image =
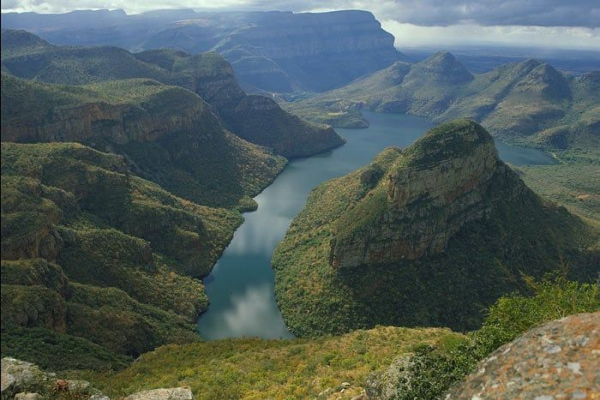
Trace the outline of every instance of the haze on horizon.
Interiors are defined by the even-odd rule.
[[[566,3],[562,0],[465,0],[455,1],[433,0],[384,0],[377,2],[358,0],[331,0],[326,2],[313,0],[222,0],[217,3],[206,0],[119,0],[7,0],[2,2],[2,12],[62,13],[84,9],[124,9],[129,15],[153,10],[190,8],[201,11],[258,11],[281,10],[300,12],[317,12],[350,9],[359,9],[371,11],[387,30],[396,36],[396,46],[435,46],[484,43],[489,44],[600,50],[600,3],[596,0],[573,0]]]

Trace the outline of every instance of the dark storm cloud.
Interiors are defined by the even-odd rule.
[[[489,26],[515,25],[528,26],[559,26],[596,28],[600,26],[600,0],[417,0],[332,0],[328,1],[308,0],[220,0],[216,1],[212,0],[2,0],[2,10],[11,10],[47,12],[63,12],[74,9],[91,8],[122,8],[129,12],[138,12],[162,8],[182,8],[260,10],[287,10],[298,11],[352,9],[364,9],[372,11],[379,19],[394,20],[398,22],[424,26],[446,26],[467,23]]]

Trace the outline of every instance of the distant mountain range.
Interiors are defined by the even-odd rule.
[[[192,54],[210,51],[218,52],[231,63],[241,84],[246,90],[271,92],[322,91],[338,87],[406,58],[394,48],[394,37],[383,29],[371,13],[363,11],[342,11],[326,13],[254,12],[211,13],[188,10],[156,11],[129,16],[121,10],[101,10],[97,11],[77,11],[65,14],[2,13],[2,28],[27,29],[54,44],[87,46],[94,45],[113,45],[136,51],[163,48],[179,49]]]
[[[565,75],[549,65],[532,59],[521,62],[504,65],[484,74],[472,74],[450,53],[440,52],[417,64],[398,62],[372,75],[354,82],[342,88],[321,94],[299,102],[286,104],[287,108],[308,119],[343,127],[362,127],[368,123],[360,117],[359,111],[363,109],[389,113],[406,113],[431,117],[441,122],[457,118],[471,118],[482,123],[494,135],[513,142],[525,142],[563,149],[574,145],[587,146],[591,143],[600,147],[600,71],[591,72],[575,78]]]

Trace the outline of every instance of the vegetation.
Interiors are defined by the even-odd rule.
[[[533,60],[504,65],[484,74],[473,75],[449,53],[440,53],[414,65],[399,62],[370,76],[354,82],[345,87],[304,100],[285,105],[286,108],[310,120],[346,127],[360,127],[365,125],[358,115],[360,108],[381,112],[406,113],[431,117],[442,122],[457,118],[470,118],[480,122],[494,135],[510,142],[556,149],[567,149],[582,141],[593,140],[597,141],[600,76],[598,72],[592,72],[577,78],[564,75],[549,65]]]
[[[257,146],[251,144],[226,131],[207,105],[198,96],[187,90],[141,79],[100,83],[83,86],[54,85],[24,80],[2,73],[2,141],[18,142],[76,141],[102,150],[123,154],[137,174],[160,185],[165,189],[179,196],[200,204],[216,207],[248,207],[248,198],[258,194],[282,170],[286,161]]]
[[[348,241],[351,249],[365,242],[377,244],[383,249],[389,248],[388,236],[400,229],[396,224],[404,223],[408,226],[422,226],[422,230],[438,229],[437,208],[429,205],[426,197],[414,203],[414,220],[395,220],[393,202],[388,198],[390,180],[411,165],[434,158],[436,138],[459,133],[462,121],[432,130],[406,151],[389,149],[380,154],[371,165],[341,178],[326,182],[313,190],[304,209],[293,221],[284,239],[276,249],[273,260],[276,277],[276,298],[287,324],[297,336],[343,333],[353,329],[365,329],[376,325],[427,326],[447,326],[459,330],[476,329],[482,321],[482,310],[505,293],[524,289],[519,277],[522,272],[538,277],[557,267],[561,260],[571,264],[571,277],[585,281],[596,280],[599,235],[597,229],[569,214],[565,209],[544,201],[531,192],[507,167],[501,165],[491,179],[482,200],[487,213],[485,218],[476,218],[462,226],[449,240],[443,252],[378,262],[370,261],[351,268],[336,267],[333,257],[333,244]],[[411,188],[419,186],[418,177],[413,175]],[[454,154],[452,148],[441,147],[443,154]],[[449,145],[461,142],[444,139]],[[512,201],[510,193],[520,193]],[[443,224],[455,223],[440,218]],[[441,231],[453,229],[450,224]],[[457,145],[458,152],[464,147]]]
[[[469,341],[455,342],[450,346],[423,346],[417,349],[413,356],[391,367],[397,378],[391,382],[386,382],[384,377],[372,379],[372,385],[367,392],[375,397],[387,386],[393,386],[393,395],[387,398],[402,399],[442,399],[446,391],[454,384],[459,382],[467,375],[475,370],[477,363],[502,345],[511,341],[531,328],[549,321],[574,314],[586,312],[596,312],[600,310],[600,294],[597,284],[582,284],[567,281],[563,276],[554,277],[548,275],[538,283],[530,278],[526,278],[531,295],[525,296],[515,294],[503,297],[491,307],[481,328],[469,335]]]
[[[144,389],[180,386],[189,386],[198,399],[231,398],[311,398],[337,394],[349,397],[360,394],[367,378],[372,373],[388,366],[393,358],[412,351],[416,347],[424,345],[434,345],[443,340],[458,340],[462,336],[443,329],[413,329],[389,327],[379,327],[368,331],[361,330],[339,337],[323,337],[314,339],[274,340],[248,339],[230,339],[185,345],[168,345],[146,354],[140,360],[118,374],[96,375],[89,377],[103,392],[116,397],[125,395]],[[341,384],[348,382],[350,386],[346,387]]]
[[[70,143],[26,144],[2,143],[2,320],[3,352],[56,369],[65,367],[67,358],[76,366],[107,369],[121,367],[126,359],[120,355],[136,356],[163,344],[198,340],[193,323],[199,313],[206,309],[208,302],[201,282],[187,275],[206,275],[242,219],[236,212],[200,206],[172,195],[155,184],[132,175],[122,157],[99,152],[83,145]],[[69,342],[74,344],[73,350],[65,360],[51,356],[63,351]],[[36,328],[24,335],[31,339],[31,346],[21,347],[23,332]],[[42,342],[40,353],[35,354],[33,345]]]
[[[191,55],[175,50],[151,50],[135,54],[116,47],[99,47],[83,48],[32,44],[45,42],[35,35],[21,31],[7,30],[2,32],[2,70],[19,77],[42,82],[69,85],[90,85],[92,99],[103,101],[107,98],[112,102],[131,103],[141,89],[145,91],[150,84],[129,80],[135,78],[142,78],[184,88],[194,92],[212,105],[229,128],[238,136],[252,143],[268,147],[284,157],[299,157],[312,155],[343,144],[343,139],[337,135],[333,129],[309,123],[284,111],[271,99],[261,96],[248,96],[240,87],[228,62],[215,53]],[[170,89],[176,102],[168,103],[170,110],[164,110],[164,101],[152,109],[176,115],[180,102],[192,92],[178,91],[169,86],[162,86]],[[91,85],[111,81],[119,81],[113,84]],[[63,90],[81,90],[72,88],[63,88]],[[158,103],[154,100],[146,103]]]

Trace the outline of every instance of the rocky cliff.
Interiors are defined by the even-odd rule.
[[[180,86],[197,94],[212,106],[212,110],[230,131],[250,142],[273,149],[285,157],[309,156],[343,144],[343,140],[333,129],[307,122],[283,110],[270,98],[259,96],[248,96],[240,87],[230,64],[216,53],[206,53],[193,56],[177,50],[153,50],[132,54],[123,49],[112,47],[81,48],[53,46],[26,31],[7,30],[2,33],[2,60],[3,70],[19,77],[43,82],[75,85],[88,84],[135,78],[144,78],[156,80],[164,84]],[[155,132],[171,130],[173,124],[182,123],[174,120],[182,111],[170,106],[167,110],[156,110],[156,116],[148,115],[143,116],[147,125],[165,124],[165,127],[148,127]],[[69,121],[73,116],[75,127],[90,130],[90,121],[82,122],[77,115],[70,115],[56,116]],[[102,112],[109,114],[120,111],[104,106]],[[182,101],[190,96],[181,92]],[[109,116],[107,122],[118,118],[118,116]],[[130,124],[123,129],[137,129]],[[98,111],[86,110],[83,114]],[[30,125],[35,125],[36,121],[29,121]]]
[[[285,160],[228,132],[207,103],[190,91],[148,80],[111,81],[88,86],[72,86],[54,85],[18,79],[2,73],[2,141],[19,142],[34,142],[73,141],[83,143],[104,151],[115,152],[124,155],[135,172],[180,196],[204,205],[234,207],[239,204],[247,206],[250,198],[264,188],[283,168]]]
[[[463,122],[433,130],[413,147],[400,155],[401,160],[396,167],[389,171],[382,185],[386,188],[385,199],[386,207],[373,219],[357,222],[355,213],[344,215],[338,220],[335,238],[331,244],[330,264],[337,268],[357,267],[364,264],[392,262],[403,259],[417,259],[424,256],[443,252],[451,238],[469,222],[483,218],[490,213],[493,204],[487,196],[493,184],[507,189],[502,201],[510,202],[521,196],[532,196],[516,175],[500,161],[491,136],[479,125]],[[359,204],[358,209],[375,207],[373,198],[384,195],[382,191],[362,200],[367,205]],[[361,180],[368,182],[373,179],[371,169],[361,174]]]
[[[265,13],[250,21],[248,25],[239,28],[223,38],[214,48],[231,62],[242,82],[251,87],[274,92],[288,92],[298,88],[306,90],[322,91],[338,87],[368,73],[376,71],[401,59],[402,55],[395,50],[393,36],[381,29],[381,25],[371,13],[362,11],[338,11],[340,12],[295,14],[291,13]]]
[[[499,160],[492,136],[474,121],[458,120],[433,128],[406,150],[390,148],[379,154],[370,165],[344,177],[327,182],[314,189],[307,201],[306,208],[294,219],[285,237],[274,253],[273,264],[276,274],[276,297],[288,325],[296,335],[335,333],[382,324],[450,326],[455,329],[474,329],[481,321],[481,307],[492,303],[503,294],[523,288],[519,282],[522,273],[539,277],[568,259],[572,266],[572,275],[580,279],[593,279],[598,253],[592,246],[599,233],[560,207],[545,202],[532,192],[508,166]]]
[[[3,27],[29,30],[56,44],[66,45],[115,45],[134,50],[148,50],[160,48],[175,48],[194,54],[215,50],[232,63],[238,77],[245,88],[261,92],[290,92],[298,90],[327,90],[344,85],[359,77],[377,71],[405,57],[394,48],[394,39],[369,12],[354,10],[321,13],[251,12],[214,13],[185,10],[157,11],[135,15],[127,15],[122,12],[101,10],[58,15],[43,15],[31,13],[24,15],[6,13],[2,15]],[[88,20],[88,24],[82,24],[80,20]]]

